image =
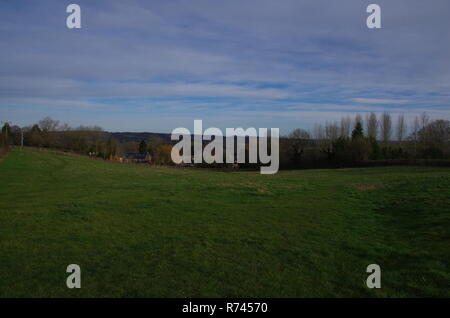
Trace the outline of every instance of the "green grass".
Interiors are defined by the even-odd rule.
[[[437,297],[450,297],[450,168],[404,167],[329,170],[283,171],[271,176],[261,175],[257,172],[225,172],[148,167],[96,161],[74,156],[16,149],[0,163],[0,297]],[[80,264],[82,271],[82,289],[68,289],[65,284],[67,264]],[[368,289],[365,284],[367,264],[380,264],[382,272],[382,289]]]

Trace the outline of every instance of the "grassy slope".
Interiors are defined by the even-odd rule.
[[[14,150],[0,165],[0,297],[88,297],[95,296],[128,297],[233,297],[245,296],[266,297],[362,296],[367,297],[441,296],[449,297],[450,261],[450,169],[405,167],[281,172],[273,176],[264,176],[254,172],[219,172],[155,168],[94,161],[78,157],[37,152]],[[82,267],[82,289],[70,290],[65,287],[65,267],[73,262]],[[382,289],[370,290],[365,287],[366,265],[378,263],[382,269]]]

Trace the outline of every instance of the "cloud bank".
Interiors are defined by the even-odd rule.
[[[367,1],[346,1],[318,0],[314,1],[274,0],[219,1],[205,0],[179,1],[76,1],[82,8],[82,30],[68,30],[65,25],[65,1],[32,1],[18,0],[0,2],[0,120],[8,120],[25,125],[48,115],[75,125],[85,123],[98,124],[109,130],[159,131],[168,132],[181,125],[191,125],[194,118],[202,118],[207,123],[221,128],[242,126],[279,127],[285,132],[295,127],[310,127],[315,121],[336,120],[343,115],[385,110],[412,115],[426,111],[432,116],[449,118],[450,112],[450,26],[450,3],[446,0],[437,0],[432,3],[416,0],[378,1],[382,9],[382,30],[368,30],[365,25]]]

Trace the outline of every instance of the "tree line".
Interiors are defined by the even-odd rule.
[[[327,122],[323,124],[316,124],[309,131],[299,128],[294,130],[280,141],[280,158],[282,166],[295,167],[324,166],[351,166],[368,161],[393,160],[399,159],[404,160],[429,159],[450,159],[450,121],[441,119],[433,120],[425,113],[415,117],[409,124],[404,115],[400,114],[394,119],[387,111],[378,116],[374,113],[368,114],[364,117],[359,114],[353,117],[348,116],[342,117],[339,122]]]
[[[170,151],[167,150],[168,145],[163,143],[160,139],[156,137],[140,143],[132,142],[121,143],[116,140],[107,132],[98,126],[84,126],[72,127],[67,124],[60,124],[60,121],[47,117],[35,124],[28,126],[22,127],[6,122],[2,125],[0,149],[6,150],[11,146],[23,146],[54,149],[86,155],[107,160],[116,160],[121,153],[150,153],[154,162],[162,164],[167,163],[170,158]]]
[[[345,116],[338,121],[315,124],[310,130],[299,128],[295,129],[287,135],[280,138],[280,168],[349,167],[358,165],[363,162],[374,162],[386,160],[400,160],[413,161],[419,159],[450,159],[450,121],[441,119],[431,119],[425,112],[408,123],[404,115],[399,115],[395,118],[387,112],[380,114],[370,113],[365,115]],[[0,138],[0,151],[5,151],[12,145],[58,149],[113,161],[122,153],[133,153],[150,154],[154,164],[172,164],[170,156],[172,145],[156,136],[140,141],[119,142],[99,126],[86,126],[72,127],[47,117],[32,125],[23,128],[5,121],[2,127]],[[241,165],[246,168],[253,165]]]

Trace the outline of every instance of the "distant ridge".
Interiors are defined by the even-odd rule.
[[[148,141],[146,140],[153,138],[157,138],[161,139],[162,142],[167,143],[171,143],[171,134],[165,133],[161,133],[141,132],[109,132],[109,133],[113,138],[121,143],[132,142],[139,142],[142,140]]]

